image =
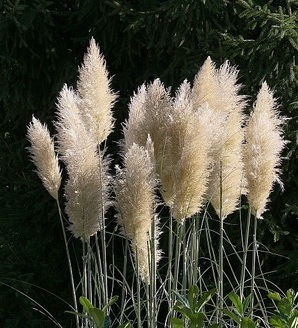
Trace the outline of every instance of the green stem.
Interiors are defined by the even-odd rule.
[[[125,304],[125,295],[126,285],[127,266],[128,256],[127,258],[129,244],[128,239],[125,239],[124,256],[123,274],[122,277],[122,292],[121,299],[120,318],[120,324],[123,324],[123,320]]]
[[[253,316],[254,298],[254,291],[255,277],[256,265],[257,247],[257,237],[256,239],[257,231],[257,218],[255,215],[254,219],[254,223],[253,242],[253,246],[252,263],[251,282],[251,316]]]
[[[172,292],[173,277],[172,272],[173,249],[173,218],[171,214],[170,213],[169,221],[169,225],[168,229],[169,233],[168,238],[168,260],[167,279],[169,307],[169,313],[171,312],[174,305],[173,303]]]
[[[223,192],[222,183],[223,179],[222,174],[222,162],[220,162],[220,168],[219,172],[220,176],[220,187],[219,185],[220,191],[220,198],[219,219],[220,223],[219,234],[219,262],[218,283],[218,287],[219,289],[217,303],[218,306],[217,311],[217,317],[219,325],[219,327],[222,327],[222,320],[223,298],[223,293],[224,295],[223,286],[224,286],[223,281],[223,245],[224,227],[223,222],[224,224],[224,219],[222,211],[223,203]]]
[[[151,227],[151,231],[149,243],[149,254],[148,259],[149,257],[150,279],[150,296],[149,296],[151,311],[149,311],[150,318],[149,323],[149,327],[151,328],[155,328],[157,319],[156,298],[156,273],[157,275],[156,268],[156,233],[155,218],[152,219]]]
[[[75,312],[78,312],[77,300],[76,295],[76,291],[74,281],[73,271],[72,266],[69,249],[67,240],[65,228],[63,220],[62,212],[60,206],[58,198],[57,200],[57,204],[60,221],[62,229],[63,236],[65,247],[67,259],[70,275],[71,284],[73,301],[74,303],[74,308]],[[76,317],[76,324],[77,328],[79,328],[79,319],[77,315]]]
[[[136,276],[137,292],[137,309],[136,313],[137,317],[137,326],[138,328],[142,328],[141,311],[141,303],[140,286],[140,282],[139,271],[138,254],[138,249],[136,245],[136,272],[137,278]]]
[[[241,270],[240,285],[240,296],[242,302],[244,299],[244,293],[245,277],[247,258],[248,250],[249,234],[250,230],[251,212],[251,206],[249,206],[246,228],[245,233],[245,239],[243,247],[243,258]]]

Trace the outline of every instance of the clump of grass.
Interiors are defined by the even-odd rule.
[[[282,135],[283,119],[278,116],[274,98],[266,83],[262,86],[249,119],[243,113],[247,105],[245,97],[239,94],[241,86],[237,82],[237,69],[226,62],[217,69],[209,56],[191,83],[185,80],[173,96],[159,79],[141,86],[132,97],[129,104],[129,116],[124,125],[121,146],[122,165],[117,166],[113,179],[109,171],[110,161],[106,154],[105,142],[113,127],[112,109],[117,95],[111,88],[104,58],[93,38],[79,70],[77,89],[64,86],[58,97],[56,127],[56,152],[47,128],[34,118],[28,127],[28,138],[31,143],[30,154],[45,187],[58,204],[73,287],[74,307],[77,312],[77,289],[81,285],[81,294],[92,309],[103,309],[100,313],[105,316],[105,325],[109,320],[109,300],[113,295],[113,286],[119,284],[123,289],[122,298],[117,306],[120,314],[113,323],[122,325],[130,318],[139,327],[158,327],[178,323],[186,325],[196,320],[186,308],[196,313],[196,305],[186,303],[196,299],[200,304],[198,318],[202,325],[208,313],[208,323],[217,326],[228,326],[224,311],[229,297],[236,305],[243,301],[253,323],[256,318],[254,301],[268,284],[262,271],[257,277],[258,256],[257,249],[257,220],[264,213],[274,181],[279,181],[278,176],[282,150],[285,144]],[[67,238],[58,196],[61,180],[58,158],[63,161],[67,171],[67,178],[64,184],[68,229],[73,236],[81,240],[83,253],[81,281],[75,286]],[[240,227],[243,249],[237,249],[225,228],[229,226],[229,215],[240,208],[240,197],[247,194],[249,210],[245,233]],[[125,239],[123,271],[114,268],[114,262],[107,263],[106,248],[111,246],[115,237]],[[106,211],[112,203],[111,193],[112,189],[114,193],[114,205],[118,212],[116,219],[118,231],[108,232],[106,228]],[[248,266],[250,219],[251,212],[255,217],[252,248],[252,264]],[[88,314],[89,309],[80,321],[77,316],[77,327],[96,324]],[[158,246],[163,231],[167,235],[168,249],[161,251]],[[157,212],[161,206],[167,206],[169,217],[164,223]],[[213,206],[218,220],[209,214],[209,203]],[[186,314],[186,318],[175,320],[176,311]],[[266,317],[266,307],[260,302],[257,307]],[[128,276],[128,265],[132,266],[132,280]],[[167,313],[159,324],[164,305]],[[243,311],[243,317],[236,319],[238,323],[247,318]],[[214,302],[210,296],[216,293],[218,299]],[[234,270],[241,266],[240,277]],[[246,291],[250,285],[249,299]]]

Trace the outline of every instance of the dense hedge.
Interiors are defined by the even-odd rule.
[[[34,285],[50,291],[67,301],[71,301],[67,270],[61,233],[55,205],[41,185],[25,150],[28,145],[25,139],[26,127],[33,113],[39,118],[51,125],[55,109],[55,99],[64,82],[73,85],[77,75],[77,68],[81,61],[91,36],[95,38],[105,56],[110,74],[114,75],[112,87],[120,93],[115,110],[117,128],[111,139],[120,139],[120,124],[126,117],[128,99],[140,84],[159,76],[166,85],[176,87],[186,78],[191,80],[208,55],[219,64],[227,58],[240,69],[240,81],[246,86],[242,91],[252,96],[251,101],[264,78],[278,97],[282,114],[290,118],[286,126],[286,137],[290,142],[284,154],[283,179],[285,186],[284,192],[277,186],[273,196],[273,200],[262,224],[259,238],[271,249],[291,258],[291,260],[266,261],[266,270],[279,269],[278,274],[271,277],[283,288],[292,287],[298,289],[298,231],[297,227],[298,205],[297,125],[298,57],[298,1],[232,0],[142,0],[138,1],[120,0],[33,1],[1,0],[0,5],[0,134],[0,171],[1,177],[0,200],[0,280],[20,290],[45,306],[65,327],[69,326],[69,316],[63,313],[66,307],[62,302]],[[20,294],[5,285],[0,285],[0,310],[1,326],[8,328],[54,326],[47,319],[31,309],[33,304]],[[112,153],[116,154],[117,149],[113,141],[110,148]]]

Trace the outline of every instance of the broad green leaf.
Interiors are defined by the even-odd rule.
[[[197,307],[197,311],[200,312],[202,307],[209,301],[216,292],[217,290],[214,288],[209,291],[203,292],[203,293],[199,300],[198,299]]]
[[[228,297],[232,302],[235,307],[235,308],[240,315],[243,315],[243,305],[242,305],[240,297],[233,291],[230,293],[229,293]]]
[[[229,310],[224,310],[226,309],[222,310],[224,314],[225,314],[230,317],[230,318],[236,322],[240,325],[241,323],[241,318],[238,316],[233,312]]]
[[[218,323],[214,323],[208,328],[219,328],[219,324]]]
[[[277,292],[269,292],[268,295],[269,298],[275,301],[280,301],[281,299],[281,297],[279,293]]]
[[[173,309],[183,315],[188,318],[191,318],[189,317],[193,314],[190,308],[188,307],[180,306],[176,304]]]
[[[294,299],[295,293],[293,289],[288,289],[286,293],[287,297],[287,298],[292,305],[294,301]]]
[[[187,298],[182,295],[180,295],[177,291],[173,290],[172,291],[175,295],[176,296],[178,301],[184,305],[185,307],[189,307],[189,303],[187,299]]]
[[[93,308],[93,307],[92,303],[88,300],[89,299],[83,296],[82,295],[79,299],[80,304],[84,307],[84,310],[88,313],[89,313],[89,309],[92,308]]]
[[[245,313],[250,303],[251,297],[251,295],[248,295],[245,299],[243,303],[243,313]]]
[[[117,301],[119,297],[116,295],[112,297],[108,303],[109,304],[106,304],[102,310],[104,311],[112,305],[117,302]]]
[[[275,328],[286,328],[286,324],[279,316],[275,315],[274,315],[269,318],[269,323]]]
[[[243,317],[241,321],[241,323],[240,328],[255,328],[256,326],[252,319],[251,319],[247,317]]]
[[[192,328],[199,328],[203,327],[203,323],[205,318],[205,314],[203,313],[194,313],[196,314],[192,314],[190,318],[191,321],[189,327]]]
[[[195,310],[197,306],[197,302],[199,294],[199,290],[197,286],[195,285],[191,285],[189,289],[188,298],[189,306],[194,313],[195,311]]]
[[[291,313],[292,308],[292,304],[290,302],[287,298],[286,298],[282,299],[282,300],[278,302],[278,308],[282,315],[286,315],[284,316],[289,317]]]
[[[182,319],[178,318],[170,318],[170,322],[173,328],[184,328],[184,321]]]
[[[92,317],[97,327],[98,328],[102,328],[104,327],[105,315],[103,311],[97,308],[93,308],[95,307],[89,309],[89,313]]]

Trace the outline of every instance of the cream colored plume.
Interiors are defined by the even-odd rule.
[[[124,235],[131,240],[134,255],[138,265],[139,273],[142,279],[148,282],[149,276],[149,262],[148,245],[151,234],[152,220],[156,219],[154,214],[155,206],[155,200],[154,191],[156,183],[153,174],[153,167],[148,152],[142,147],[134,143],[126,153],[124,159],[124,168],[116,168],[115,190],[118,214],[118,222]],[[156,249],[155,254],[157,255],[156,262],[157,264],[159,252]]]
[[[41,124],[41,122],[33,116],[31,122],[27,128],[27,137],[31,144],[31,147],[27,147],[30,153],[31,158],[37,169],[37,173],[41,180],[44,186],[49,193],[54,199],[58,200],[58,191],[60,187],[61,183],[61,174],[57,157],[54,150],[54,143],[45,124]]]
[[[84,62],[79,71],[79,80],[77,85],[77,89],[81,99],[79,103],[79,108],[83,117],[83,121],[86,127],[98,144],[102,143],[108,136],[113,129],[114,121],[111,110],[116,99],[116,94],[111,90],[110,86],[111,80],[108,76],[108,72],[106,68],[106,64],[103,55],[100,54],[99,48],[96,44],[95,40],[92,37],[87,53],[84,58]]]
[[[276,103],[272,92],[269,88],[266,82],[264,82],[259,92],[246,128],[246,141],[244,155],[245,171],[248,187],[248,193],[247,197],[253,213],[257,218],[261,218],[261,216],[266,209],[266,205],[273,187],[274,182],[279,181],[279,167],[281,160],[280,154],[286,142],[283,140],[281,126],[284,120],[279,117],[276,111]]]
[[[163,85],[158,78],[146,87],[142,86],[138,91],[131,99],[129,107],[129,118],[124,127],[124,149],[128,149],[134,142],[143,147],[146,145],[148,134],[151,138],[154,146],[154,154],[157,174],[159,175],[165,161],[166,161],[165,154],[166,145],[167,141],[167,137],[169,114],[172,105],[172,101],[168,90]]]
[[[72,89],[64,86],[58,98],[57,110],[57,121],[55,124],[57,130],[58,148],[60,155],[66,166],[68,174],[68,178],[65,189],[67,202],[66,205],[66,212],[71,223],[69,229],[75,236],[86,241],[100,229],[104,223],[104,211],[108,203],[108,180],[107,165],[106,161],[98,151],[96,141],[91,136],[83,124],[78,106],[78,97]]]
[[[238,71],[227,62],[226,62],[217,70],[209,57],[195,79],[192,94],[193,101],[197,106],[205,102],[213,113],[212,131],[209,137],[212,139],[211,152],[213,163],[213,169],[210,178],[208,190],[208,196],[218,215],[224,218],[237,208],[240,195],[245,192],[244,187],[245,183],[243,171],[243,152],[242,148],[244,137],[244,131],[242,127],[244,119],[243,110],[245,106],[244,97],[238,94],[240,87],[237,83],[237,77]],[[194,108],[198,113],[202,113],[202,106]]]
[[[190,84],[185,80],[177,91],[169,116],[169,120],[167,128],[167,146],[164,151],[166,160],[163,165],[160,175],[163,196],[166,204],[170,206],[173,217],[181,224],[187,218],[199,212],[203,204],[210,170],[210,128],[208,116],[208,111],[202,111],[201,115],[194,113],[191,98],[191,91]]]

